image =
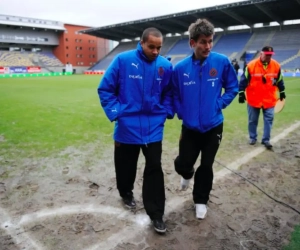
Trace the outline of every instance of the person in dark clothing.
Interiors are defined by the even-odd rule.
[[[193,54],[179,62],[174,68],[172,77],[175,111],[177,114],[178,118],[182,120],[182,126],[179,147],[179,153],[174,162],[176,172],[181,176],[181,189],[184,190],[188,188],[190,181],[194,175],[193,200],[195,204],[196,218],[200,219],[204,219],[207,213],[207,204],[212,187],[213,181],[213,165],[214,159],[222,139],[223,127],[223,122],[224,118],[222,112],[232,101],[238,93],[238,79],[230,60],[225,56],[211,51],[213,43],[214,30],[214,26],[205,19],[198,19],[196,22],[191,24],[189,28],[189,39],[190,45],[193,49]],[[201,152],[201,161],[199,167],[195,170],[194,165]]]
[[[174,117],[173,108],[172,90],[170,81],[172,73],[172,65],[169,60],[159,55],[160,50],[163,42],[163,37],[160,31],[155,28],[148,28],[143,32],[141,40],[137,45],[137,49],[121,53],[115,58],[107,70],[99,85],[98,90],[101,104],[106,114],[110,121],[115,121],[114,139],[115,143],[114,157],[117,187],[125,205],[130,208],[135,208],[136,204],[133,193],[134,184],[136,176],[138,158],[141,150],[144,155],[146,161],[143,178],[142,196],[145,210],[152,221],[155,230],[160,233],[166,232],[166,227],[163,218],[165,206],[165,199],[164,178],[161,163],[163,131],[165,122],[168,117],[170,119]]]

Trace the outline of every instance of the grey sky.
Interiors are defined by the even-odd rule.
[[[59,21],[72,24],[78,24],[90,26],[102,26],[151,17],[159,16],[184,11],[236,2],[242,2],[235,0],[211,0],[207,1],[181,0],[153,0],[149,1],[137,0],[83,0],[79,1],[75,0],[28,0],[24,1],[18,0],[1,0],[0,14],[13,15],[18,16],[29,17]]]

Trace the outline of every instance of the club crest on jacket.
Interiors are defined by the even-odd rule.
[[[158,74],[161,78],[164,74],[164,68],[163,67],[159,67],[158,70]]]
[[[212,77],[218,76],[217,75],[218,73],[216,69],[214,68],[213,68],[209,71],[209,75]]]

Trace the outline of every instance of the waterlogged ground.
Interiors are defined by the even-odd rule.
[[[173,170],[173,161],[177,152],[177,145],[164,144],[163,163],[167,197],[165,218],[168,229],[166,235],[159,235],[154,232],[143,208],[141,196],[142,175],[144,159],[140,158],[135,190],[135,194],[138,204],[137,211],[128,211],[123,207],[117,192],[112,157],[113,147],[105,148],[100,144],[92,144],[79,148],[69,148],[58,154],[51,157],[38,159],[9,159],[4,156],[0,156],[0,250],[32,249],[51,250],[88,250],[105,249],[156,250],[237,249],[280,249],[289,242],[291,233],[295,225],[300,223],[300,215],[291,209],[272,200],[247,181],[236,174],[219,175],[220,171],[215,172],[216,179],[208,206],[208,215],[205,220],[196,220],[191,196],[191,188],[184,192],[178,190],[180,178]],[[274,198],[300,210],[300,129],[298,129],[274,145],[274,151],[265,151],[242,166],[237,172],[261,188]],[[246,140],[236,148],[225,149],[229,152],[218,161],[228,163],[234,160],[230,155],[230,150],[240,157],[261,145],[249,146]],[[216,163],[215,170],[224,168]],[[0,142],[6,140],[2,135]]]

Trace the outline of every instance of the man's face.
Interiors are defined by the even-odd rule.
[[[149,35],[147,41],[143,42],[144,41],[141,41],[141,45],[143,49],[143,51],[147,58],[151,61],[155,60],[158,55],[159,55],[161,47],[162,47],[163,39],[162,37],[158,37],[151,35]]]
[[[196,41],[192,39],[190,40],[190,44],[191,46],[194,50],[195,57],[198,59],[204,59],[208,57],[211,51],[213,44],[213,35],[208,36],[202,35],[200,35]]]
[[[263,63],[269,63],[271,60],[272,54],[266,54],[263,52],[261,52],[260,58]]]

